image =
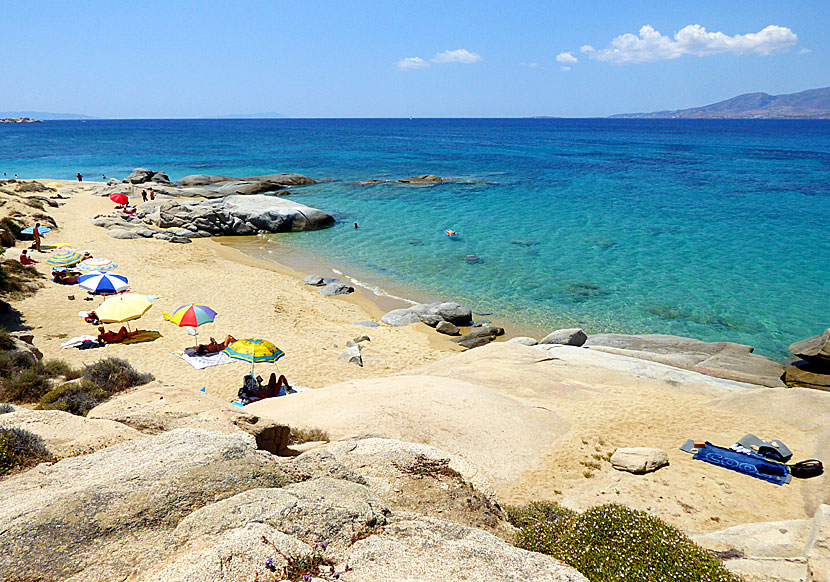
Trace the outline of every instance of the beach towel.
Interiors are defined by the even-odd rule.
[[[126,344],[132,344],[153,341],[158,338],[162,337],[161,333],[157,331],[143,330],[138,330],[130,337],[122,341],[121,343]]]
[[[216,353],[202,356],[188,353],[184,351],[171,352],[172,354],[182,359],[194,368],[198,370],[214,366],[230,363],[234,361],[228,354],[223,351]]]
[[[763,456],[753,452],[739,452],[729,449],[716,446],[706,440],[704,446],[695,448],[693,441],[689,440],[680,448],[686,452],[692,453],[694,459],[699,460],[779,485],[783,485],[791,481],[790,469],[786,465],[768,460]]]
[[[80,346],[82,344],[86,341],[97,342],[97,336],[84,335],[78,337],[72,338],[60,344],[62,349],[67,349]]]

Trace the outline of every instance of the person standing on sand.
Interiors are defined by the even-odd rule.
[[[143,202],[147,202],[148,198],[147,199],[147,194],[145,190],[142,190],[141,194],[143,201]]]
[[[79,171],[76,175],[78,182],[82,182],[83,177],[81,173]]]
[[[154,200],[155,200],[155,194],[153,189],[150,189],[149,198],[151,201]]]
[[[36,223],[33,229],[33,233],[34,243],[35,247],[38,252],[42,252],[41,249],[41,242],[39,230],[40,228],[40,223]]]

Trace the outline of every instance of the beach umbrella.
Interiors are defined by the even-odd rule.
[[[47,187],[57,188],[65,186],[64,185],[64,184],[57,182],[51,182],[47,184]]]
[[[117,192],[110,194],[110,199],[115,203],[119,205],[123,205],[129,202],[128,198],[125,194]]]
[[[110,273],[95,272],[79,276],[79,286],[93,293],[119,293],[128,289],[129,285],[126,277]]]
[[[252,363],[251,373],[253,374],[254,364],[262,362],[269,362],[274,363],[284,356],[284,352],[271,343],[266,340],[253,338],[238,340],[223,350],[226,353],[232,358]]]
[[[77,264],[82,260],[84,255],[80,252],[74,249],[62,248],[53,253],[51,257],[47,261],[48,264],[59,266],[69,266]]]
[[[153,306],[144,295],[128,294],[108,298],[94,311],[102,323],[120,323],[138,319]]]
[[[32,225],[21,230],[21,234],[32,235],[34,234],[34,228]],[[52,229],[48,227],[40,226],[38,228],[38,233],[42,235],[47,233],[51,231]]]
[[[113,270],[117,265],[109,259],[95,257],[97,258],[90,258],[82,260],[78,265],[78,269],[84,270],[101,272]]]
[[[191,334],[196,338],[196,348],[198,348],[198,331],[195,329],[200,325],[213,322],[217,314],[215,311],[206,306],[198,304],[191,303],[177,308],[172,315],[163,311],[163,316],[165,320],[173,323],[180,327],[192,328]]]

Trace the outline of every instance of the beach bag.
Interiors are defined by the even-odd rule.
[[[789,466],[792,476],[801,479],[811,478],[824,474],[822,462],[816,459],[807,459],[809,460],[802,461]]]

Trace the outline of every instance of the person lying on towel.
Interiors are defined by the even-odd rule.
[[[118,332],[106,331],[102,325],[99,329],[98,342],[106,344],[120,343],[132,336],[133,334],[126,329],[123,325]]]
[[[210,342],[207,344],[200,344],[196,349],[196,355],[205,355],[219,352],[229,346],[237,340],[232,335],[227,335],[224,341],[220,343],[216,341],[213,337],[210,338]]]
[[[262,385],[260,377],[255,378],[248,373],[243,380],[243,386],[238,393],[238,397],[242,400],[248,402],[252,402],[277,396],[284,387],[286,392],[291,388],[283,374],[277,378],[276,373],[271,373],[269,381],[266,385]]]

